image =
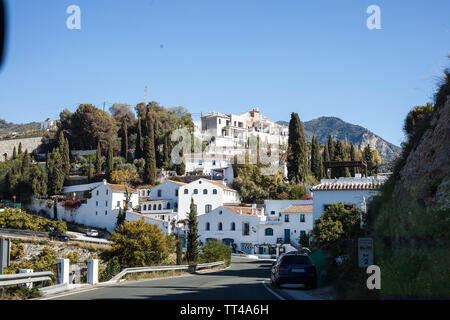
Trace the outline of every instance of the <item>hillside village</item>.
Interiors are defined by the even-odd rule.
[[[49,186],[55,178],[50,159],[56,158],[54,153],[35,153],[36,158],[48,159],[40,164],[49,171],[47,192],[28,200],[26,195],[21,196],[25,207],[36,212],[42,212],[55,218],[113,232],[117,226],[118,217],[124,210],[126,222],[142,219],[161,228],[167,234],[177,233],[186,238],[187,220],[192,199],[198,218],[200,240],[203,244],[212,239],[218,239],[232,246],[234,252],[268,255],[275,254],[278,246],[288,251],[297,249],[308,244],[315,221],[320,218],[325,209],[333,203],[343,202],[349,208],[359,208],[364,215],[367,204],[387,179],[387,175],[376,175],[376,151],[367,146],[369,158],[361,150],[357,159],[354,146],[330,139],[327,145],[321,146],[313,140],[305,159],[305,174],[300,176],[288,167],[289,127],[277,123],[262,115],[257,108],[237,115],[232,114],[210,113],[201,117],[201,122],[193,125],[192,136],[194,141],[208,142],[200,151],[183,154],[185,163],[174,165],[169,158],[169,148],[175,148],[167,143],[170,129],[167,125],[167,117],[172,115],[171,121],[179,121],[181,115],[189,120],[189,115],[182,109],[178,116],[153,102],[147,106],[137,106],[138,120],[134,120],[129,108],[124,107],[112,108],[113,121],[122,125],[119,131],[120,141],[98,144],[97,150],[81,150],[74,145],[86,142],[69,128],[68,116],[75,117],[84,107],[89,112],[108,115],[92,106],[82,105],[72,116],[64,110],[59,121],[46,120],[41,126],[54,140],[43,138],[51,146],[58,138],[63,154],[70,150],[66,166],[70,168],[64,178],[59,180],[59,186]],[[261,170],[262,152],[277,154],[265,165],[274,166],[277,170],[274,176],[279,178],[276,182],[269,182],[267,190],[256,196],[260,190],[247,190],[247,184],[252,178],[245,172],[250,168]],[[161,152],[154,159],[145,151],[149,146],[142,128],[146,121],[147,135],[157,134],[152,139],[157,146],[162,140]],[[323,164],[334,160],[337,164],[341,160],[364,167],[351,167],[344,170],[337,168],[325,169]],[[133,127],[133,119],[137,134],[126,128],[128,121]],[[147,132],[154,125],[160,128],[166,127],[166,132],[160,129]],[[134,148],[129,147],[128,138],[134,139]],[[148,169],[148,159],[154,163],[152,168]],[[105,134],[104,129],[98,126],[99,134]],[[250,146],[250,140],[256,141],[257,146]],[[367,162],[370,170],[371,175],[367,175]],[[259,170],[256,176],[265,177]],[[39,150],[49,149],[45,144]]]

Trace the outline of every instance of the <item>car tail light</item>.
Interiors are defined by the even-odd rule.
[[[278,266],[278,270],[280,271],[281,270],[285,270],[288,268],[285,266]]]
[[[316,270],[315,266],[310,266],[306,269],[311,272],[316,272]]]

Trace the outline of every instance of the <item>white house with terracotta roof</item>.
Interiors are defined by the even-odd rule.
[[[321,179],[321,182],[309,190],[313,193],[313,215],[314,221],[319,218],[328,206],[334,203],[342,202],[348,206],[354,206],[360,208],[364,213],[366,210],[366,204],[370,201],[372,197],[378,193],[382,185],[386,182],[387,178],[386,176],[370,177],[362,177],[361,176],[346,178],[342,177],[337,179]]]
[[[171,224],[170,221],[168,221],[154,217],[150,215],[136,212],[128,212],[126,216],[126,220],[129,222],[141,219],[149,223],[157,225],[161,228],[164,233],[169,234],[172,232]]]
[[[119,210],[124,208],[126,200],[126,193],[129,192],[129,212],[132,212],[131,208],[138,205],[138,195],[135,189],[122,185],[110,184],[104,180],[103,182],[65,187],[62,193],[77,201],[79,206],[69,206],[67,201],[58,203],[57,208],[58,219],[73,222],[87,226],[100,228],[104,228],[111,232],[115,229]],[[29,208],[38,211],[43,210],[53,217],[53,207],[47,209],[47,200],[39,200],[35,199]]]
[[[275,254],[277,245],[282,245],[287,244],[295,248],[298,244],[298,239],[302,233],[310,233],[313,224],[312,217],[313,206],[312,201],[304,200],[266,200],[264,207],[257,207],[257,205],[224,205],[198,217],[200,240],[203,242],[213,239],[220,240],[228,244],[233,244],[237,251],[242,251],[246,253],[267,254]]]
[[[240,202],[240,197],[237,191],[220,182],[201,178],[184,185],[179,188],[178,197],[178,220],[186,219],[190,210],[191,198],[192,198],[197,209],[197,214],[200,215],[210,212],[220,206],[227,204],[236,204]]]
[[[229,185],[233,182],[234,178],[233,167],[232,168],[233,160],[233,156],[226,156],[219,154],[213,154],[194,153],[190,154],[184,154],[185,166],[185,170],[187,175],[194,174],[205,175],[210,176],[210,179],[213,180],[223,181]]]

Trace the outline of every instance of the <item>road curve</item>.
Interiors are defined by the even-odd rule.
[[[186,276],[162,279],[123,282],[118,284],[99,286],[95,289],[78,292],[61,294],[49,299],[68,300],[88,300],[133,299],[176,300],[277,300],[277,297],[273,294],[263,285],[263,281],[270,278],[270,271],[271,261],[257,260],[238,257],[233,257],[231,267],[225,270],[206,273],[199,273]]]

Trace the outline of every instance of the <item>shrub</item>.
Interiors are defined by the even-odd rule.
[[[108,281],[117,274],[121,271],[121,266],[119,262],[119,257],[115,256],[107,262],[105,270],[101,270],[101,268],[99,268],[99,278],[101,282]]]
[[[201,255],[200,256],[202,262],[205,263],[221,261],[225,261],[226,266],[229,266],[231,261],[231,251],[232,253],[231,247],[220,241],[216,240],[209,241],[203,246]]]
[[[23,257],[25,248],[23,244],[19,243],[20,244],[14,244],[12,245],[10,255],[12,260],[17,260]]]
[[[79,261],[79,255],[77,251],[73,251],[68,253],[62,256],[64,257],[62,258],[69,259],[71,264],[75,264],[76,263]]]
[[[6,208],[4,212],[0,212],[0,225],[6,228],[26,230],[39,231],[51,231],[52,229],[56,231],[65,232],[67,231],[67,226],[65,222],[60,220],[54,221],[47,219],[39,217],[34,217],[28,214],[24,210],[18,209]]]

